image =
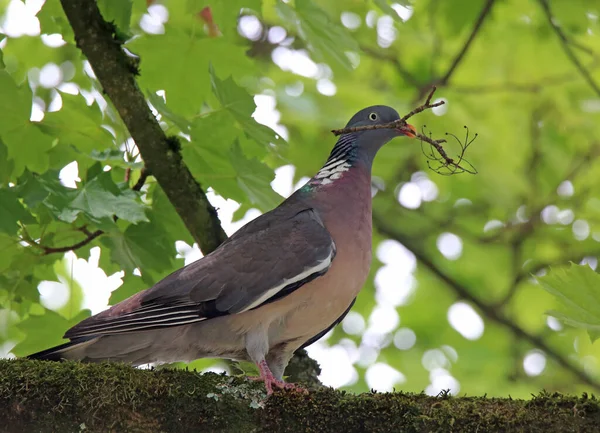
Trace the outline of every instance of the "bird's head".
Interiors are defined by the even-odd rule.
[[[353,146],[363,158],[371,161],[379,149],[388,142],[394,138],[400,136],[415,137],[416,131],[412,125],[406,124],[405,126],[393,129],[388,128],[364,130],[342,135],[338,141],[338,145],[347,146],[348,141],[352,142]],[[350,120],[345,128],[354,127],[382,125],[401,119],[398,112],[389,106],[377,105],[365,108],[356,113]]]
[[[350,120],[345,128],[351,127],[355,127],[386,124],[400,119],[398,112],[389,106],[378,105],[365,108],[356,113]],[[415,137],[416,130],[413,126],[408,124],[402,128],[392,129],[377,129],[360,131],[357,136],[360,142],[364,145],[368,143],[379,144],[379,148],[392,139],[398,136],[402,136]]]

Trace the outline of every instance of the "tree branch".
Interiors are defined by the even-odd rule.
[[[86,238],[79,242],[75,243],[71,245],[60,247],[49,247],[42,245],[38,245],[42,248],[44,256],[55,253],[64,253],[70,251],[76,250],[88,244],[101,235],[104,234],[104,230],[97,230],[93,232],[86,231]],[[83,229],[79,231],[83,231]]]
[[[182,159],[176,140],[165,135],[151,111],[143,94],[137,86],[134,75],[138,73],[136,66],[132,64],[121,48],[120,43],[113,38],[114,27],[104,21],[94,0],[61,0],[62,6],[74,32],[77,45],[88,59],[103,89],[114,105],[132,137],[139,149],[146,166],[157,180],[204,254],[208,254],[226,239],[226,235],[221,226],[216,211]]]
[[[120,364],[84,364],[72,362],[54,363],[26,360],[0,360],[0,404],[3,410],[0,420],[0,431],[9,433],[34,432],[154,432],[175,433],[190,432],[307,432],[332,433],[456,431],[460,432],[513,431],[565,431],[594,432],[600,423],[600,403],[594,398],[542,393],[527,401],[511,398],[453,397],[444,392],[435,397],[423,394],[395,393],[369,393],[354,395],[331,389],[311,391],[309,395],[279,391],[266,400],[262,384],[212,373],[202,374],[181,370],[139,370]]]
[[[538,0],[543,10],[550,25],[559,38],[564,52],[578,70],[582,76],[588,83],[599,97],[600,95],[600,88],[596,82],[593,79],[590,73],[583,65],[572,50],[570,42],[560,26],[556,24],[552,15],[548,0]],[[581,49],[581,45],[577,47]]]
[[[147,168],[143,167],[140,173],[140,177],[136,183],[132,188],[133,191],[137,191],[139,192],[145,183],[147,179],[150,174]]]
[[[540,337],[530,334],[518,325],[507,318],[500,309],[488,304],[473,294],[471,290],[457,282],[445,273],[437,266],[422,251],[400,232],[396,230],[386,223],[378,214],[374,212],[373,217],[374,226],[384,235],[401,243],[406,247],[414,254],[418,261],[426,267],[456,293],[460,297],[470,302],[476,307],[489,319],[508,329],[517,337],[527,342],[543,351],[558,364],[570,372],[582,382],[590,386],[600,392],[600,384],[583,370],[573,363],[565,356],[550,346]]]
[[[487,0],[477,19],[471,32],[465,43],[444,75],[444,76],[435,83],[440,86],[446,86],[455,70],[461,62],[478,33],[481,28],[483,23],[490,12],[495,0]]]

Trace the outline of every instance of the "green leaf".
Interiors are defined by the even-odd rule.
[[[569,325],[580,328],[587,329],[592,339],[597,338],[600,327],[600,276],[587,265],[578,265],[572,264],[570,268],[554,268],[545,276],[536,278],[543,288],[557,298],[560,304],[560,310],[547,312],[551,315]]]
[[[215,112],[194,121],[191,132],[192,142],[183,145],[183,155],[191,170],[205,185],[209,185],[222,196],[241,202],[249,201],[263,210],[269,210],[280,202],[281,198],[272,190],[270,183],[274,177],[274,171],[256,158],[248,158],[245,154],[245,149],[249,148],[249,140],[244,137],[235,138],[239,134],[232,126],[235,122],[234,113],[228,110]]]
[[[146,288],[146,285],[142,279],[138,276],[134,275],[131,273],[127,273],[123,278],[123,284],[111,293],[109,304],[114,305],[126,299],[142,290]]]
[[[188,120],[174,112],[168,107],[164,99],[160,96],[150,91],[147,91],[148,97],[149,100],[156,110],[165,118],[170,121],[176,126],[184,133],[188,133],[191,127],[191,124]]]
[[[246,135],[265,147],[269,146],[271,142],[278,145],[286,142],[270,128],[257,122],[252,116],[256,108],[253,97],[243,88],[237,85],[234,80],[230,77],[224,80],[220,80],[211,69],[211,75],[213,91],[223,108],[227,110],[239,124]]]
[[[138,223],[144,221],[148,221],[144,207],[137,199],[138,194],[132,190],[120,191],[108,172],[102,172],[84,185],[78,192],[77,196],[73,199],[69,206],[72,209],[81,211],[85,213],[91,218],[96,221],[106,218],[111,218],[114,214],[119,218],[134,223]]]
[[[19,179],[16,188],[15,188],[19,196],[29,208],[33,209],[47,197],[50,193],[45,184],[50,183],[53,181],[51,174],[56,174],[56,183],[61,186],[58,179],[58,173],[52,173],[49,171],[43,175],[51,179],[40,179],[41,176],[38,176],[26,170]]]
[[[299,34],[309,45],[312,51],[316,55],[317,60],[328,59],[334,60],[347,69],[352,71],[352,65],[345,53],[347,51],[358,52],[359,48],[356,42],[343,26],[333,21],[326,12],[310,0],[296,0],[295,9],[282,1],[278,1],[276,6],[280,16],[291,24],[296,26]]]
[[[112,22],[116,25],[119,32],[125,34],[129,33],[132,10],[132,0],[98,0],[97,4],[105,21]]]
[[[63,10],[60,3],[60,0],[46,0],[41,9],[36,16],[39,20],[42,34],[51,34],[58,33],[62,34],[65,40],[70,41],[74,39],[73,31]]]
[[[6,65],[4,64],[3,57],[3,52],[0,48],[0,69],[4,69]],[[0,33],[0,44],[5,38],[7,36],[1,33]]]
[[[105,149],[101,151],[92,150],[89,155],[84,155],[95,161],[103,162],[108,164],[113,167],[119,167],[135,169],[140,169],[144,166],[143,162],[129,162],[125,160],[124,155],[125,155],[124,151],[115,148]]]
[[[253,204],[257,205],[260,209],[264,211],[272,209],[282,201],[282,197],[280,196],[272,189],[270,184],[274,178],[274,171],[256,159],[247,159],[242,152],[240,145],[236,142],[232,148],[230,155],[232,165],[236,171],[236,176],[238,184]]]
[[[387,0],[374,0],[374,2],[381,11],[397,20],[401,20],[398,14],[391,6],[388,2]]]
[[[9,302],[13,304],[12,307],[13,309],[20,304],[25,306],[35,302],[39,302],[40,295],[37,288],[38,280],[32,279],[30,275],[31,269],[23,266],[24,260],[19,260],[13,261],[11,256],[7,262],[11,265],[3,270],[5,262],[0,265],[2,272],[0,275],[0,290],[4,289],[9,296]],[[9,251],[20,256],[19,258],[25,255],[20,251],[9,247]],[[29,260],[30,265],[37,265],[34,260]],[[35,255],[29,254],[30,257]]]
[[[90,315],[89,310],[84,310],[69,320],[57,313],[48,309],[44,309],[44,314],[40,315],[31,315],[26,319],[18,324],[17,327],[24,335],[24,339],[18,343],[12,351],[16,356],[24,356],[58,345],[65,343],[65,341],[61,336],[70,328]]]
[[[447,0],[440,3],[436,12],[443,20],[447,27],[447,34],[450,36],[457,36],[468,27],[470,29],[477,16],[480,12],[484,4],[484,0]]]
[[[130,272],[137,268],[142,272],[142,278],[147,285],[155,282],[153,276],[149,274],[150,270],[160,273],[171,270],[175,254],[174,242],[171,243],[168,235],[160,225],[151,222],[128,226],[124,233],[111,231],[110,236],[103,236],[101,242],[110,248],[111,259]]]
[[[588,15],[593,9],[589,1],[585,0],[572,0],[567,3],[561,2],[551,2],[551,11],[553,16],[557,21],[559,25],[565,29],[567,33],[575,34],[579,33],[583,33],[590,27],[590,22]],[[596,11],[598,11],[598,6],[596,3]]]
[[[35,222],[35,220],[19,201],[16,192],[12,189],[0,188],[0,231],[1,231],[10,235],[16,235],[19,227],[18,222],[21,222],[25,224]]]
[[[55,311],[67,319],[71,319],[79,314],[82,308],[84,296],[84,292],[81,286],[73,277],[73,272],[70,261],[65,257],[63,256],[62,260],[57,260],[54,266],[54,271],[60,282],[66,286],[69,292],[69,298],[65,305]]]
[[[374,0],[374,2],[381,10],[381,11],[399,21],[401,21],[400,17],[394,8],[392,8],[388,0]],[[394,0],[393,3],[397,3],[405,7],[412,6],[410,0]]]
[[[162,35],[143,35],[128,42],[127,48],[141,57],[141,75],[139,79],[141,87],[149,89],[151,93],[164,89],[168,106],[180,116],[190,116],[198,113],[203,103],[210,94],[211,88],[209,65],[213,65],[218,76],[223,77],[231,75],[242,77],[254,70],[255,66],[248,58],[245,53],[246,48],[235,45],[222,38],[199,38],[186,34],[179,29],[166,25],[166,33]],[[169,66],[165,67],[164,59],[169,59]]]
[[[8,159],[8,150],[5,144],[4,144],[0,138],[0,186],[6,186],[11,178],[12,173],[14,168],[14,161]]]
[[[183,240],[189,244],[193,244],[194,240],[181,218],[168,198],[160,186],[156,182],[151,189],[152,203],[152,208],[150,213],[150,217],[152,221],[164,228],[165,232],[172,236],[173,242],[177,240]]]
[[[59,111],[47,113],[40,124],[40,128],[49,135],[58,138],[60,144],[66,144],[72,146],[85,153],[105,149],[113,144],[113,139],[111,134],[107,130],[100,126],[103,122],[103,116],[96,102],[89,107],[82,96],[64,93],[60,93],[62,100],[62,107]]]
[[[32,94],[28,84],[18,87],[6,71],[0,69],[0,113],[0,137],[8,149],[8,155],[15,163],[15,174],[19,175],[27,166],[31,171],[43,172],[47,170],[49,160],[47,152],[52,147],[52,139],[39,130],[39,125],[30,121],[32,98]],[[28,144],[25,149],[24,143]]]

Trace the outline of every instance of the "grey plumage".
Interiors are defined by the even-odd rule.
[[[250,360],[258,364],[269,393],[272,385],[285,387],[282,377],[286,366],[294,351],[318,338],[338,323],[349,310],[368,273],[371,256],[370,168],[375,154],[383,144],[398,135],[411,135],[411,128],[403,130],[381,129],[342,135],[323,168],[303,187],[274,209],[244,226],[209,255],[169,275],[151,288],[141,292],[99,314],[86,319],[67,331],[65,335],[72,342],[32,355],[36,359],[78,359],[90,362],[106,360],[122,361],[137,365],[156,362],[190,361],[202,357],[217,357]],[[359,111],[347,126],[389,122],[399,118],[396,110],[383,106],[375,106]]]

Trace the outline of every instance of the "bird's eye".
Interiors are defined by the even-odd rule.
[[[378,116],[377,113],[373,112],[369,114],[369,119],[373,121],[374,121],[378,120]]]

